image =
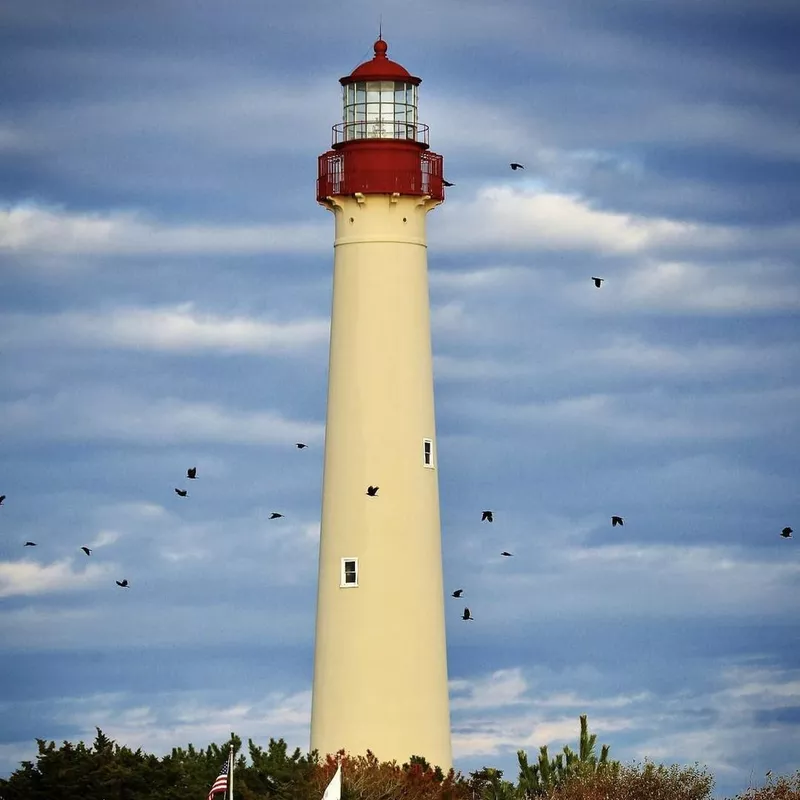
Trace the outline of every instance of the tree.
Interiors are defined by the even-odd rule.
[[[578,776],[589,776],[602,772],[614,773],[620,769],[620,762],[608,760],[610,745],[603,745],[599,759],[595,751],[597,735],[588,733],[587,715],[580,715],[580,723],[579,749],[576,754],[568,745],[564,745],[563,752],[550,759],[547,744],[540,748],[538,763],[530,765],[526,752],[520,749],[517,753],[519,767],[518,790],[523,797],[530,798],[544,796],[571,778]]]
[[[237,775],[243,775],[244,786],[240,795],[243,800],[254,798],[276,798],[276,800],[291,800],[295,798],[306,798],[312,778],[316,769],[316,753],[303,755],[298,747],[289,757],[287,744],[282,738],[277,740],[270,738],[266,751],[248,738],[248,749],[252,766],[246,768],[243,756],[241,766],[237,765]]]

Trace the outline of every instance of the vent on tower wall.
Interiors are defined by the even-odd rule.
[[[434,468],[433,443],[431,439],[423,439],[423,466],[430,468]]]
[[[358,558],[342,558],[341,564],[340,588],[358,587]]]

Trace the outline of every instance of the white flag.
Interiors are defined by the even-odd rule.
[[[341,764],[340,762],[331,781],[324,792],[322,800],[341,800]]]

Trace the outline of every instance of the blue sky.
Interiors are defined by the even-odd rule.
[[[422,79],[419,114],[454,186],[428,224],[445,583],[464,588],[476,622],[462,625],[458,600],[446,603],[453,739],[457,768],[498,765],[515,778],[516,750],[575,743],[581,712],[616,758],[708,764],[721,795],[795,766],[800,737],[800,553],[780,528],[800,525],[800,347],[800,146],[797,93],[800,8],[794,0],[731,0],[484,2],[288,4],[164,0],[127,9],[105,2],[6,0],[0,11],[0,402],[2,414],[0,549],[0,773],[35,752],[34,738],[91,739],[95,724],[122,742],[157,752],[239,735],[308,745],[333,235],[332,217],[315,204],[316,163],[342,113],[338,79],[371,55],[380,12],[390,55]],[[184,501],[172,492],[192,464],[200,475]],[[493,526],[479,523],[483,507],[496,511]],[[625,528],[610,528],[611,513],[625,516]]]

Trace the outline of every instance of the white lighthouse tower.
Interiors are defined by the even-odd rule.
[[[343,122],[334,126],[332,149],[319,157],[317,198],[335,217],[334,270],[311,731],[311,747],[324,755],[343,749],[361,755],[369,749],[381,760],[407,761],[416,754],[447,771],[452,763],[450,731],[427,262],[426,215],[443,200],[442,157],[428,150],[428,127],[417,120],[418,79],[386,57],[387,43],[380,38],[374,45],[374,57],[343,78]],[[372,497],[366,490],[378,486]]]

